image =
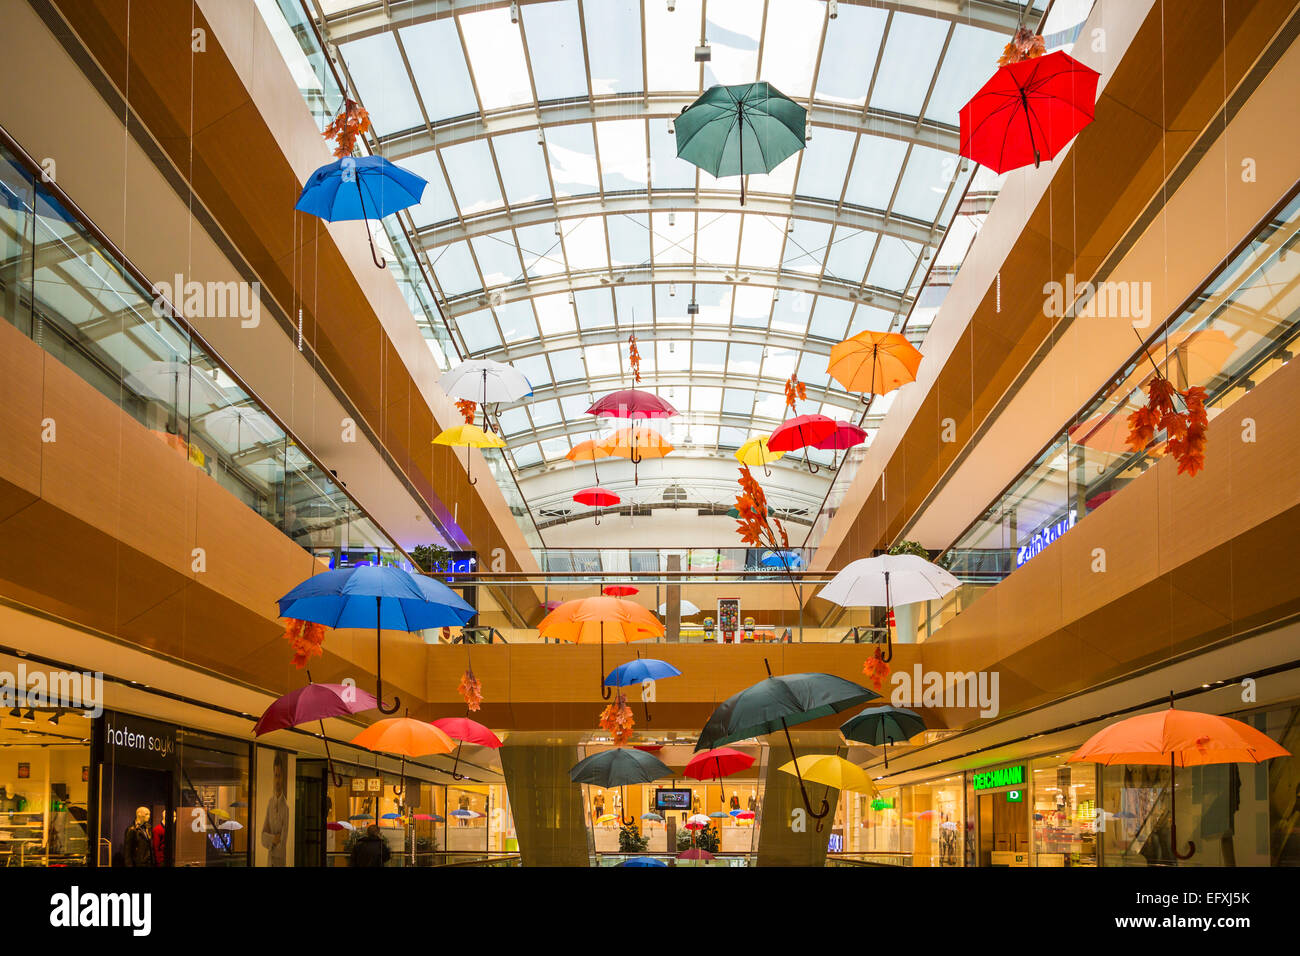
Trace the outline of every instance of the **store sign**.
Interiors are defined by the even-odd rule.
[[[1017,568],[1021,566],[1040,553],[1048,546],[1076,524],[1077,516],[1077,510],[1071,509],[1066,518],[1035,533],[1026,544],[1018,549],[1015,562]]]
[[[105,762],[116,763],[148,768],[169,770],[174,768],[177,758],[177,729],[173,726],[134,716],[113,712],[106,712],[102,720]]]
[[[998,768],[992,770],[975,772],[972,776],[972,785],[975,792],[995,790],[1017,787],[1023,787],[1025,780],[1025,765],[1015,765],[1014,766]]]
[[[1020,789],[1013,789],[1006,792],[1006,796],[1007,802],[1017,803],[1024,801],[1024,791]]]

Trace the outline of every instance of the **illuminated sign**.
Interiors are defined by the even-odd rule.
[[[874,798],[870,804],[870,809],[877,811],[894,808],[894,801],[892,798],[888,800],[881,798]]]
[[[977,792],[1012,787],[1021,787],[1025,782],[1025,765],[1015,765],[986,771],[980,771],[972,774],[972,782],[973,790]]]
[[[1058,522],[1033,534],[1027,543],[1019,548],[1016,555],[1016,567],[1020,567],[1043,550],[1076,524],[1077,516],[1077,511],[1071,508],[1067,517]]]
[[[1024,791],[1019,789],[1013,789],[1006,792],[1006,798],[1008,802],[1023,802],[1024,796]]]

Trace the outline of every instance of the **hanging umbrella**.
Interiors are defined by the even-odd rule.
[[[888,744],[905,742],[926,729],[924,719],[912,710],[887,705],[867,709],[840,725],[840,731],[846,739],[885,748],[885,767],[887,768]]]
[[[642,813],[640,819],[652,822],[664,822],[664,818],[660,814],[652,812]]]
[[[794,550],[779,550],[765,552],[759,562],[762,567],[773,568],[798,569],[803,567],[803,559],[799,552]]]
[[[872,395],[884,394],[914,380],[923,355],[901,334],[868,330],[857,334],[833,346],[829,358],[827,372],[848,390],[863,392],[865,402]]]
[[[607,596],[618,597],[627,597],[639,593],[639,588],[629,585],[610,585],[602,588],[602,593]]]
[[[437,814],[414,814],[412,818],[414,821],[441,823],[446,821],[443,817]]]
[[[586,413],[600,417],[607,417],[638,420],[668,418],[679,414],[673,405],[654,393],[635,389],[626,389],[609,393],[595,402],[588,408]]]
[[[660,433],[646,426],[635,426],[622,429],[605,439],[602,446],[611,456],[629,459],[634,465],[634,483],[639,485],[638,466],[646,458],[664,458],[675,449]]]
[[[1121,764],[1163,765],[1167,760],[1170,767],[1170,843],[1176,860],[1188,860],[1195,853],[1195,844],[1191,842],[1185,855],[1178,850],[1174,799],[1176,767],[1229,763],[1257,763],[1291,754],[1262,732],[1243,722],[1221,716],[1175,709],[1171,692],[1169,709],[1124,719],[1096,733],[1068,758],[1068,762],[1090,762],[1104,765]]]
[[[178,417],[182,409],[192,410],[206,406],[224,406],[228,401],[222,388],[199,368],[186,361],[151,361],[128,373],[124,380],[125,385],[139,394],[170,404],[173,416],[171,430],[178,430]]]
[[[355,829],[354,825],[347,821],[331,821],[326,824],[326,830],[337,831],[351,831]]]
[[[356,821],[360,822],[373,821],[375,818],[371,815],[363,813],[349,816],[349,821]]]
[[[441,730],[451,738],[457,741],[457,745],[452,773],[452,778],[460,780],[465,778],[457,772],[459,758],[464,742],[496,749],[502,747],[502,741],[487,727],[467,717],[449,717],[432,720],[432,725]]]
[[[999,67],[993,77],[960,109],[960,154],[1001,173],[1054,158],[1094,117],[1097,84],[1100,74],[1059,51]]]
[[[598,818],[596,822],[597,825],[606,824],[612,824],[620,819],[617,815],[610,813],[606,813]]]
[[[716,779],[720,785],[720,798],[723,792],[722,779],[751,767],[755,761],[754,757],[732,748],[719,747],[713,749],[693,754],[683,770],[684,775],[690,779],[703,780]]]
[[[622,502],[619,495],[600,487],[593,487],[579,491],[573,495],[573,500],[578,503],[595,507],[596,511],[594,522],[598,527],[600,523],[600,508],[613,506]]]
[[[684,825],[687,829],[696,830],[706,829],[710,825],[710,818],[702,814],[695,814],[690,816]]]
[[[836,421],[836,430],[814,446],[819,449],[836,451],[849,449],[863,443],[867,440],[867,434],[864,429],[847,421]],[[835,467],[835,460],[833,455],[832,469]]]
[[[570,769],[571,782],[593,785],[605,788],[650,782],[672,776],[672,770],[655,756],[640,750],[621,747],[596,753],[581,760]],[[628,819],[621,821],[626,825],[634,824],[635,820]],[[627,802],[624,798],[619,805],[626,808]]]
[[[401,703],[397,699],[390,707],[383,704],[380,631],[386,629],[410,632],[444,626],[460,626],[471,620],[477,612],[449,588],[432,578],[412,575],[393,566],[362,566],[324,572],[314,575],[293,588],[278,601],[280,617],[309,621],[333,628],[367,628],[373,626],[376,630],[376,698],[378,710],[386,714],[394,713]]]
[[[202,417],[201,424],[205,431],[216,440],[227,446],[234,446],[237,453],[243,449],[242,440],[249,435],[254,443],[275,440],[280,437],[280,431],[268,415],[255,408],[238,406],[227,406],[208,413]]]
[[[381,815],[381,820],[398,820],[402,819],[401,814],[393,812],[389,812]]]
[[[475,819],[483,817],[485,815],[475,810],[465,808],[460,808],[451,812],[450,816],[460,819]]]
[[[638,857],[625,860],[618,864],[619,867],[667,867],[667,863],[656,858],[650,857]]]
[[[845,759],[833,754],[807,754],[788,762],[779,768],[783,772],[797,776],[801,776],[803,780],[821,784],[831,789],[859,791],[874,796],[876,790],[871,780],[861,768]]]
[[[403,716],[399,718],[388,718],[380,720],[361,731],[352,741],[353,745],[363,747],[372,751],[400,755],[400,781],[393,794],[400,796],[404,791],[404,759],[429,755],[450,753],[453,749],[452,741],[444,732],[428,723]]]
[[[725,819],[730,818],[729,812],[720,810],[718,811],[714,811],[708,814],[709,818],[714,819]]]
[[[885,555],[853,561],[837,573],[818,593],[819,597],[845,607],[885,607],[890,610],[895,606],[940,598],[959,586],[961,582],[945,570],[917,555]],[[884,658],[886,662],[892,659],[892,639],[887,628],[887,647]]]
[[[734,456],[740,463],[752,468],[761,466],[764,471],[764,475],[770,477],[772,473],[767,464],[778,460],[784,456],[784,452],[772,451],[768,444],[770,436],[761,436],[747,441],[735,452]]]
[[[683,599],[679,603],[679,615],[683,618],[699,614],[701,609],[688,600]],[[668,604],[666,602],[659,605],[657,612],[661,617],[667,616],[668,610]]]
[[[820,414],[797,416],[784,422],[773,431],[767,443],[770,450],[785,452],[813,446],[829,437],[838,428],[835,420]],[[805,452],[805,460],[810,473],[816,474],[819,469],[808,460]]]
[[[477,484],[477,479],[470,476],[470,448],[504,448],[506,443],[493,433],[468,424],[462,424],[443,431],[433,439],[433,444],[466,448],[466,465],[467,477],[471,486]]]
[[[744,205],[746,173],[769,173],[784,160],[805,146],[807,111],[765,81],[732,86],[714,85],[682,112],[675,121],[677,155],[717,177],[741,175],[740,202]]]
[[[789,726],[818,719],[880,697],[874,691],[833,675],[821,673],[804,673],[773,677],[766,658],[767,678],[729,698],[713,712],[699,736],[696,748],[697,752],[733,742],[780,731],[784,732],[792,758],[797,757],[789,733]],[[821,827],[821,821],[829,812],[829,803],[824,799],[819,812],[813,811],[801,777],[800,788],[805,808]]]
[[[437,384],[450,398],[473,401],[480,405],[514,402],[532,395],[533,390],[526,377],[512,366],[498,361],[484,359],[465,361],[444,373]]]
[[[565,458],[571,461],[592,461],[597,484],[599,484],[598,467],[594,464],[599,459],[611,457],[609,452],[604,448],[598,440],[586,440],[574,446],[566,453]]]
[[[316,169],[307,181],[294,209],[315,215],[328,222],[374,219],[378,221],[400,210],[419,203],[427,182],[419,176],[393,164],[380,156],[347,156]],[[373,238],[367,229],[373,260],[377,267],[382,268],[386,265],[376,254]]]
[[[756,814],[752,811],[746,810],[736,812],[736,817],[738,820],[751,821],[755,818]]]
[[[279,729],[286,729],[318,719],[327,757],[327,767],[335,786],[342,786],[343,780],[334,770],[323,723],[325,717],[346,716],[379,707],[376,697],[351,685],[311,683],[311,674],[307,671],[308,685],[279,698],[266,709],[254,728],[254,736],[260,736]]]
[[[661,637],[666,629],[649,611],[632,602],[617,598],[603,596],[565,602],[548,614],[538,625],[539,636],[577,643],[600,643],[600,674],[604,673],[603,647],[606,642],[628,643],[632,641]],[[608,700],[612,692],[602,683],[602,698]]]
[[[677,859],[682,860],[705,861],[715,859],[714,854],[699,848],[693,847],[678,854]]]
[[[638,651],[638,658],[611,671],[604,679],[604,685],[612,687],[621,687],[639,684],[647,680],[656,680],[681,675],[681,671],[669,662],[655,659],[641,659]],[[647,723],[652,719],[648,709],[648,701],[643,701]]]

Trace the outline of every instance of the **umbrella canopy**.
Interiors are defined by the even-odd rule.
[[[747,769],[755,763],[755,757],[729,747],[720,747],[693,754],[683,770],[685,777],[698,780],[722,779],[722,778]]]
[[[604,595],[615,597],[626,597],[639,593],[639,588],[629,585],[608,585],[601,590]]]
[[[377,708],[378,702],[374,696],[352,685],[313,683],[282,696],[270,705],[255,725],[254,735],[259,736],[280,729],[285,729],[314,720],[321,720],[327,717],[345,716]]]
[[[656,757],[643,751],[629,748],[616,748],[591,755],[580,761],[571,768],[569,774],[572,782],[590,784],[602,787],[612,787],[651,782],[660,779],[673,777],[673,771]]]
[[[708,814],[709,818],[714,819],[725,819],[730,818],[729,812],[720,810],[718,811],[714,811]]]
[[[1260,731],[1243,722],[1225,717],[1170,707],[1159,712],[1140,715],[1122,720],[1096,733],[1069,758],[1069,762],[1088,762],[1104,764],[1164,764],[1172,761],[1175,766],[1184,767],[1223,763],[1258,763],[1277,757],[1288,756],[1289,752]]]
[[[427,183],[423,178],[376,155],[358,157],[346,156],[319,168],[310,176],[305,184],[295,209],[315,215],[329,222],[372,219],[379,220],[400,210],[418,204]],[[381,269],[385,264],[377,255],[371,238],[372,259]]]
[[[713,854],[705,850],[698,848],[692,848],[682,852],[677,855],[677,859],[684,860],[711,860],[715,858]],[[689,822],[686,827],[690,828]]]
[[[450,812],[450,816],[460,819],[474,819],[483,817],[485,815],[475,810],[465,808],[461,808]]]
[[[700,608],[690,601],[684,599],[679,602],[679,611],[681,617],[688,617],[700,613]],[[661,617],[668,615],[668,604],[666,602],[659,605],[657,612]]]
[[[876,746],[905,742],[926,729],[924,719],[912,710],[887,705],[867,709],[840,725],[840,731],[846,739]]]
[[[574,501],[581,504],[597,507],[606,507],[619,504],[622,499],[616,494],[601,487],[592,487],[581,490],[572,496]]]
[[[523,374],[508,364],[491,360],[471,360],[463,362],[443,374],[438,384],[448,396],[455,399],[470,400],[479,404],[515,402],[532,394],[532,386]]]
[[[653,419],[673,417],[679,414],[673,405],[654,393],[633,389],[614,391],[602,397],[590,406],[585,413],[598,416],[628,419]]]
[[[355,829],[354,825],[346,821],[331,821],[326,823],[326,829],[334,831],[350,831]]]
[[[755,819],[756,814],[752,811],[746,810],[741,810],[736,813],[736,819],[748,821]]]
[[[380,720],[361,731],[351,742],[355,745],[374,751],[399,755],[403,757],[415,757],[453,752],[454,744],[450,737],[440,729],[426,722],[407,717],[399,717]]]
[[[873,395],[886,393],[914,380],[923,355],[900,333],[867,331],[857,334],[833,346],[829,358],[827,372],[847,389]]]
[[[656,858],[650,857],[638,857],[625,860],[616,865],[620,867],[667,867],[667,863]]]
[[[496,749],[502,747],[502,741],[486,726],[466,717],[449,717],[437,719],[431,722],[433,726],[440,730],[450,738],[461,743],[467,743]]]
[[[638,469],[639,463],[647,458],[664,458],[675,449],[658,431],[643,425],[629,427],[619,430],[604,440],[602,446],[611,456],[631,460],[634,465],[634,483],[639,484]]]
[[[470,448],[505,448],[505,442],[493,433],[469,424],[463,424],[444,430],[432,440],[433,444],[466,448],[466,465],[467,479],[471,485],[477,484],[477,479],[470,475]]]
[[[714,85],[682,112],[674,122],[678,156],[717,177],[771,172],[784,160],[805,146],[806,110],[765,81],[732,86]],[[744,178],[741,180],[741,205],[744,201]]]
[[[771,450],[768,444],[769,436],[761,436],[747,441],[736,451],[734,456],[740,463],[752,468],[762,466],[766,475],[770,476],[771,472],[766,466],[770,463],[778,460],[784,456],[784,452]]]
[[[442,816],[435,814],[414,814],[412,819],[416,821],[427,822],[445,822],[445,820]]]
[[[918,556],[917,555],[884,555],[856,560],[842,569],[818,593],[819,597],[845,607],[894,606],[941,598],[959,586],[960,582],[946,570]]]
[[[664,818],[660,814],[652,812],[642,813],[640,818],[652,822],[664,822]]]
[[[820,414],[798,416],[782,423],[771,435],[768,442],[769,449],[784,452],[792,451],[809,446],[815,446],[835,432],[838,426],[835,420]]]
[[[778,551],[770,551],[763,554],[759,562],[762,567],[775,568],[798,569],[803,567],[803,559],[799,552],[792,550],[780,550]]]
[[[1000,173],[1054,158],[1094,117],[1097,84],[1100,74],[1059,50],[1046,55],[1004,65],[959,111],[960,130],[959,153]]]
[[[413,575],[393,566],[380,565],[339,569],[316,574],[293,588],[278,600],[280,617],[310,621],[334,628],[376,628],[410,632],[444,626],[458,626],[466,623],[478,612],[444,584],[429,577]]]
[[[866,441],[867,435],[866,431],[858,426],[846,421],[836,421],[835,431],[813,446],[821,450],[844,450],[860,444]]]
[[[839,790],[850,790],[874,794],[875,788],[871,780],[861,768],[843,758],[833,754],[811,754],[798,757],[779,768],[783,772]]]
[[[566,453],[565,458],[572,461],[593,461],[610,457],[610,453],[596,440],[586,440],[575,445]]]
[[[661,636],[665,628],[648,610],[632,602],[614,597],[602,596],[564,602],[544,618],[538,625],[540,636],[577,643],[627,642]]]
[[[699,736],[696,752],[736,741],[769,734],[851,708],[879,697],[874,691],[839,677],[823,673],[799,673],[768,678],[730,697],[713,712]]]
[[[619,819],[617,815],[611,813],[607,813],[599,817],[596,822],[598,825],[605,824],[611,824]]]
[[[710,819],[706,816],[702,814],[694,814],[687,819],[685,826],[689,829],[703,829],[710,826]]]
[[[619,687],[639,684],[645,680],[657,680],[681,675],[681,671],[669,662],[649,658],[631,661],[612,670],[603,680],[606,685]]]
[[[238,451],[242,450],[245,441],[252,443],[274,440],[280,437],[280,430],[267,415],[256,408],[237,406],[226,406],[204,415],[201,420],[202,427],[210,436],[224,445],[233,447]]]

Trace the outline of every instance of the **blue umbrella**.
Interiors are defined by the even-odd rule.
[[[356,220],[381,219],[400,210],[419,203],[427,182],[421,177],[393,164],[379,156],[347,157],[318,168],[307,181],[295,209],[315,215],[329,222]],[[372,259],[382,269],[385,263],[376,255],[373,238],[370,238]]]
[[[379,631],[385,629],[411,632],[428,628],[466,624],[476,613],[475,609],[444,584],[429,577],[413,575],[393,566],[363,566],[320,573],[297,585],[278,601],[280,617],[312,621],[333,628],[375,628],[377,645],[376,698],[383,714],[396,713],[400,703],[399,698],[389,707],[383,704]]]
[[[625,860],[617,865],[620,867],[665,867],[668,865],[664,861],[651,857],[639,857]]]
[[[605,686],[620,687],[638,684],[645,680],[654,680],[681,675],[681,671],[669,662],[656,659],[643,659],[639,658],[617,667],[606,676],[603,682]],[[651,719],[647,702],[644,702],[647,724]]]
[[[797,551],[789,550],[769,551],[760,558],[760,565],[764,567],[794,569],[803,568],[803,559]]]

